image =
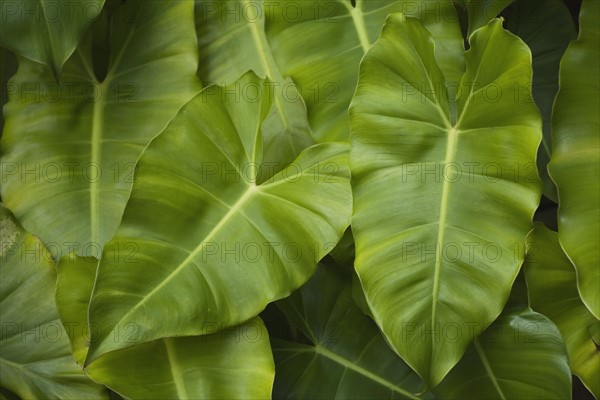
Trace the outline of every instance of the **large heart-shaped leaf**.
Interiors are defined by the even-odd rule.
[[[291,76],[298,86],[307,104],[309,121],[315,138],[319,141],[348,140],[349,134],[347,110],[356,86],[359,61],[379,35],[387,15],[393,12],[404,12],[409,15],[421,18],[436,40],[436,53],[449,82],[457,83],[465,68],[462,58],[463,41],[454,4],[449,0],[385,1],[375,0],[319,0],[294,2],[272,2],[266,7],[267,23],[267,36],[277,62],[285,76]]]
[[[484,399],[489,400],[521,399],[564,400],[571,398],[571,377],[565,345],[556,326],[546,317],[527,308],[517,311],[506,312],[477,338],[468,350],[463,358],[434,391],[443,399],[474,400]]]
[[[24,227],[41,238],[57,258],[74,250],[80,255],[99,255],[102,245],[112,237],[120,220],[131,186],[135,162],[148,142],[163,129],[179,108],[199,91],[197,75],[197,45],[194,32],[193,1],[164,2],[133,0],[121,5],[113,14],[105,13],[102,18],[111,17],[108,44],[111,50],[106,78],[99,82],[94,67],[101,63],[92,52],[93,40],[104,42],[90,32],[64,66],[61,81],[57,84],[48,69],[42,65],[22,59],[19,70],[9,83],[10,99],[4,110],[6,119],[2,141],[2,199],[21,221]]]
[[[594,342],[594,333],[600,329],[600,322],[587,308],[582,302],[577,289],[577,279],[575,270],[559,245],[557,233],[550,230],[538,222],[528,239],[528,252],[524,269],[526,277],[531,307],[547,316],[557,325],[565,341],[568,351],[571,368],[574,374],[580,377],[585,386],[592,391],[597,399],[600,398],[600,351],[598,347],[599,342]]]
[[[93,331],[88,363],[103,353],[128,346],[112,341],[112,333],[133,322],[139,326],[138,339],[143,342],[164,337],[203,334],[242,322],[258,314],[269,302],[286,296],[310,277],[318,260],[325,256],[342,235],[349,223],[352,203],[347,164],[347,146],[343,144],[316,145],[305,150],[289,167],[257,186],[256,178],[267,165],[261,164],[261,122],[269,110],[268,96],[259,96],[270,85],[249,72],[233,85],[226,87],[210,86],[188,104],[160,135],[148,146],[136,167],[136,181],[120,227],[114,239],[107,244],[100,263],[90,307],[90,323],[99,326],[98,333]],[[131,245],[137,253],[130,259],[124,258],[123,249]],[[242,87],[246,95],[232,93]]]
[[[212,335],[161,339],[104,355],[86,368],[86,372],[96,381],[106,385],[124,397],[137,399],[207,399],[212,398],[235,399],[265,399],[270,397],[274,375],[274,367],[267,331],[259,317],[244,324]],[[94,282],[97,260],[72,256],[64,256],[58,267],[57,302],[63,323],[67,328],[76,359],[82,364],[88,349],[89,333],[94,327],[87,324],[87,307]],[[136,327],[133,323],[128,329],[121,331],[116,339],[127,341],[134,337]]]
[[[600,2],[584,0],[580,14],[580,32],[578,40],[570,44],[561,62],[560,71],[560,89],[554,105],[552,139],[553,148],[548,170],[557,187],[559,196],[559,210],[558,221],[560,242],[565,252],[577,270],[578,288],[584,303],[596,317],[600,319],[600,248],[598,244],[600,240],[600,136],[598,132],[600,128],[600,83]]]
[[[300,330],[311,343],[308,344],[273,338],[272,343],[277,372],[273,394],[275,398],[335,399],[362,398],[418,398],[415,394],[423,387],[420,379],[387,345],[383,336],[370,318],[364,315],[352,300],[350,276],[340,268],[321,264],[312,279],[299,290],[286,299],[280,301],[276,304],[285,314],[293,326]]]
[[[76,399],[109,398],[103,387],[92,382],[75,362],[70,351],[68,336],[61,324],[54,299],[54,292],[56,277],[53,263],[49,252],[37,238],[22,229],[9,210],[0,204],[0,257],[1,261],[0,300],[0,324],[2,328],[0,335],[0,385],[12,391],[23,399],[41,399],[45,398]]]
[[[2,22],[0,26],[0,44],[5,47],[31,60],[48,65],[55,78],[59,76],[60,71],[66,61],[75,50],[90,24],[100,14],[105,0],[24,0],[18,1],[2,0],[0,4],[2,11]]]
[[[525,238],[540,197],[540,187],[535,168],[535,154],[541,139],[541,122],[538,110],[531,100],[531,54],[523,42],[503,29],[499,19],[475,32],[471,39],[471,49],[464,54],[467,68],[460,85],[455,108],[447,95],[443,75],[434,58],[434,40],[417,19],[394,13],[389,19],[380,38],[362,61],[358,88],[350,110],[352,134],[351,165],[354,198],[353,231],[356,242],[356,268],[372,313],[390,343],[408,364],[431,386],[436,385],[458,361],[471,341],[500,314],[523,259]],[[457,327],[463,334],[451,340],[443,334],[450,327]],[[515,84],[521,89],[517,103],[510,90]]]
[[[248,70],[253,70],[259,77],[269,79],[273,88],[273,100],[274,106],[270,114],[266,117],[262,130],[264,146],[264,159],[274,164],[276,173],[297,157],[302,150],[314,143],[309,130],[305,104],[291,79],[283,77],[274,59],[264,31],[265,19],[265,6],[262,1],[244,0],[212,1],[198,0],[196,4],[196,21],[200,52],[199,76],[204,83],[214,83],[225,85],[233,83]]]

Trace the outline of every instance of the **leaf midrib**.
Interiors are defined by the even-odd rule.
[[[50,28],[49,22],[47,18],[46,11],[46,7],[45,0],[39,0],[40,8],[42,12],[45,25],[48,35],[48,43],[50,47],[52,62],[51,68],[56,77],[58,77],[58,71],[57,64],[60,62],[56,60],[56,55],[57,57],[55,46],[53,42],[53,33]],[[61,21],[63,19],[59,18]]]
[[[381,377],[343,357],[335,353],[320,345],[316,345],[311,349],[318,354],[331,360],[347,369],[349,369],[377,383],[412,399],[418,400],[420,398],[413,394],[397,386],[393,383]]]
[[[478,339],[475,339],[474,344],[476,350],[485,369],[488,375],[499,395],[502,400],[507,400],[501,388],[488,360],[480,344]]]
[[[163,340],[166,350],[167,358],[171,367],[170,371],[171,371],[176,389],[177,393],[179,399],[188,399],[189,397],[182,376],[182,372],[179,366],[174,347],[173,340],[172,338],[166,338]]]
[[[110,88],[110,84],[126,50],[135,32],[135,28],[132,27],[118,53],[108,71],[105,79],[101,84],[93,74],[90,78],[99,86],[99,97],[94,103],[92,114],[91,158],[91,165],[95,166],[97,171],[102,171],[101,161],[102,159],[102,146],[104,126],[105,92]],[[90,239],[91,243],[102,246],[104,243],[99,242],[98,234],[100,222],[99,198],[101,179],[99,176],[94,179],[89,179],[90,183],[90,228],[91,232]],[[90,72],[89,67],[85,61],[83,66]]]
[[[440,201],[440,213],[436,246],[435,263],[432,294],[432,308],[431,321],[432,327],[435,326],[437,313],[437,306],[439,291],[439,284],[441,271],[443,244],[444,243],[448,212],[448,204],[449,202],[451,179],[444,179]],[[448,135],[444,165],[448,165],[453,162],[455,162],[459,131],[459,128],[463,120],[464,116],[468,114],[468,110],[475,92],[473,83],[469,89],[469,94],[460,113],[458,120],[455,125],[450,125],[446,117]],[[484,59],[488,55],[489,44],[498,30],[493,30],[488,40],[488,44],[485,48],[474,75],[473,82],[478,82],[478,79]],[[434,364],[435,351],[431,351],[430,357],[432,365]],[[444,117],[445,115],[437,98],[439,113]],[[435,335],[431,335],[431,342],[432,350],[435,346]],[[432,83],[429,73],[427,74],[430,84]],[[419,58],[424,68],[423,60]],[[466,75],[466,71],[462,78],[463,80]]]
[[[445,238],[445,234],[447,221],[451,179],[443,179],[442,191],[440,201],[440,216],[438,222],[438,232],[436,245],[434,277],[432,295],[432,325],[434,325],[436,320],[437,305],[438,299],[443,245]],[[448,165],[455,161],[458,139],[458,131],[454,128],[448,129],[448,135],[444,165]],[[433,349],[435,339],[432,334],[432,347]],[[430,357],[434,358],[434,352],[432,352]]]
[[[268,57],[270,53],[266,50],[268,45],[264,36],[258,28],[259,19],[255,12],[255,5],[253,0],[244,0],[244,5],[248,10],[252,10],[252,14],[248,16],[248,21],[258,21],[256,22],[248,22],[249,28],[251,32],[254,43],[257,49],[257,53],[261,63],[265,71],[266,77],[276,81],[281,81],[283,78],[276,67],[273,59]],[[280,100],[276,92],[273,101],[284,127],[284,130],[288,130],[290,125]],[[289,135],[291,140],[291,135]]]
[[[341,0],[342,5],[347,9],[352,19],[353,24],[359,39],[359,41],[364,53],[368,51],[371,45],[365,23],[364,16],[362,9],[363,0],[356,0],[356,4],[353,8],[349,1],[350,0]]]
[[[92,114],[91,158],[91,165],[95,166],[96,170],[100,170],[101,166],[102,148],[102,136],[104,125],[104,96],[102,93],[102,84],[100,97],[94,103]],[[92,243],[98,243],[99,217],[99,191],[100,180],[98,176],[96,179],[90,179],[90,224],[91,234],[90,238]]]
[[[173,279],[178,276],[181,270],[191,264],[198,255],[203,251],[206,244],[210,242],[213,237],[219,233],[224,226],[228,223],[230,219],[238,213],[254,195],[258,190],[257,186],[253,185],[249,185],[247,189],[244,193],[213,228],[202,240],[196,248],[163,280],[149,292],[117,321],[112,327],[113,328],[117,326],[133,314],[152,297],[169,283]],[[99,344],[96,349],[111,335],[107,333]],[[92,361],[88,360],[86,364]]]
[[[37,380],[37,379],[42,380],[51,384],[56,384],[56,382],[50,379],[43,375],[35,373],[26,367],[26,365],[16,363],[2,357],[0,357],[0,364],[3,364],[12,369],[20,371],[24,374],[29,376]],[[63,357],[58,357],[61,358]]]

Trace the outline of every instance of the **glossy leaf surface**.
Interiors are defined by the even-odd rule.
[[[441,398],[458,400],[475,399],[517,399],[562,400],[571,398],[571,377],[566,350],[559,331],[548,318],[527,308],[519,311],[506,312],[475,340],[461,360],[448,375],[435,391]]]
[[[348,147],[343,144],[316,145],[307,149],[288,167],[261,184],[256,185],[256,178],[266,166],[262,162],[261,123],[270,108],[268,96],[259,96],[268,84],[249,72],[235,85],[226,87],[210,86],[187,104],[163,132],[147,147],[136,168],[136,181],[120,227],[115,237],[106,247],[99,268],[90,306],[90,323],[100,326],[100,332],[92,340],[88,363],[103,353],[128,346],[113,341],[110,333],[132,323],[139,324],[138,341],[143,342],[164,337],[204,334],[243,322],[256,315],[270,302],[286,296],[311,277],[317,263],[337,242],[349,224],[352,203],[347,164]],[[224,94],[236,87],[254,88],[252,92],[238,98]],[[128,247],[136,252],[128,259],[122,251]]]
[[[64,66],[60,83],[56,83],[49,69],[42,65],[22,59],[17,73],[10,82],[12,94],[4,110],[6,121],[2,138],[3,183],[1,191],[2,199],[27,229],[42,239],[49,247],[56,259],[73,251],[80,255],[99,256],[102,247],[113,235],[119,222],[132,185],[135,162],[148,142],[160,132],[181,106],[201,89],[195,74],[197,67],[197,46],[194,33],[193,2],[187,0],[174,3],[134,0],[123,4],[111,13],[106,12],[98,22],[108,24],[109,37],[105,40],[94,35],[92,29]],[[110,47],[107,75],[102,81],[96,76],[95,41]]]
[[[566,254],[577,269],[578,289],[585,304],[596,317],[600,318],[600,234],[600,134],[600,26],[600,2],[584,0],[580,15],[580,32],[578,40],[570,44],[561,62],[560,79],[560,89],[554,106],[552,135],[553,151],[548,170],[558,189],[559,201],[558,223],[559,231],[559,240]]]
[[[409,15],[421,18],[436,40],[436,53],[449,82],[457,83],[464,70],[462,58],[463,41],[453,3],[447,0],[401,1],[356,0],[354,6],[350,0],[318,0],[320,1],[273,2],[267,10],[267,36],[277,62],[284,76],[290,76],[298,86],[307,104],[309,120],[315,139],[319,141],[348,140],[348,107],[356,86],[360,60],[380,34],[387,15],[394,12],[404,12]]]
[[[107,354],[103,356],[86,368],[87,373],[95,380],[104,384],[127,398],[152,400],[157,399],[270,399],[275,371],[267,332],[263,323],[258,317],[244,324],[212,335],[161,339]]]
[[[135,346],[135,333],[137,327],[134,323],[113,336],[118,340],[134,344],[129,348],[104,355],[86,368],[86,372],[96,381],[105,385],[126,398],[139,399],[201,399],[216,398],[239,399],[257,398],[265,399],[270,397],[274,375],[274,366],[267,332],[260,318],[255,318],[242,325],[212,335],[161,339]],[[86,339],[89,340],[87,325],[87,307],[94,282],[97,259],[66,256],[62,259],[58,268],[58,280],[57,301],[63,323],[72,329],[68,331],[78,362],[82,363],[87,351]]]
[[[263,160],[276,164],[274,169],[277,173],[295,159],[301,151],[313,144],[306,113],[306,107],[293,81],[282,75],[273,57],[271,49],[265,35],[266,7],[273,6],[269,2],[245,0],[232,0],[228,1],[196,1],[196,22],[198,35],[200,59],[199,75],[203,83],[226,85],[234,83],[248,70],[254,71],[259,77],[268,79],[271,85],[274,107],[266,118],[262,130],[264,146]]]
[[[353,180],[354,208],[352,228],[356,243],[356,268],[372,314],[395,350],[431,386],[436,385],[459,360],[471,341],[500,314],[523,259],[525,238],[540,197],[540,187],[535,168],[535,154],[541,139],[541,119],[527,89],[531,83],[531,56],[526,44],[502,28],[500,20],[495,20],[471,36],[471,49],[465,53],[467,69],[462,79],[455,107],[451,106],[443,75],[436,62],[432,37],[418,20],[394,13],[388,20],[381,37],[362,61],[359,83],[351,108],[352,145],[351,166]],[[446,340],[442,330],[455,323],[462,328],[473,325],[473,331],[455,340]],[[519,102],[504,94],[515,84],[523,88]],[[500,59],[495,55],[498,51],[506,55]]]

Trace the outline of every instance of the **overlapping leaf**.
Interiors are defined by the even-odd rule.
[[[265,120],[262,131],[264,146],[264,159],[275,164],[275,172],[281,170],[296,158],[300,152],[314,143],[310,133],[306,112],[306,107],[292,80],[282,75],[274,59],[264,31],[266,8],[269,4],[262,1],[240,0],[214,1],[198,0],[196,4],[196,21],[200,52],[199,76],[205,84],[212,83],[223,85],[233,84],[242,75],[249,70],[253,70],[259,77],[266,78],[271,82],[274,107]]]
[[[468,27],[466,31],[468,35],[487,24],[491,20],[502,15],[507,15],[506,29],[518,35],[532,50],[534,70],[533,89],[533,96],[536,103],[541,109],[544,120],[544,148],[540,148],[540,154],[543,158],[540,163],[544,168],[541,172],[545,183],[548,178],[545,167],[549,160],[550,152],[550,121],[552,105],[558,86],[558,63],[568,44],[574,38],[575,28],[570,13],[564,2],[560,0],[458,0],[459,4],[466,10]],[[557,192],[554,187],[549,187],[545,193],[555,201]]]
[[[33,61],[48,65],[55,78],[58,78],[61,69],[78,45],[92,21],[99,16],[105,0],[23,0],[19,1],[1,0],[0,5],[2,12],[2,24],[0,24],[0,44],[5,47]]]
[[[193,2],[188,0],[174,3],[159,1],[139,1],[133,0],[115,8],[112,13],[106,12],[97,24],[102,25],[110,16],[109,39],[93,34],[97,29],[92,29],[65,65],[60,82],[56,83],[48,67],[22,59],[18,72],[10,82],[10,99],[4,110],[6,119],[1,150],[3,178],[1,193],[3,200],[22,222],[24,227],[42,239],[57,258],[74,250],[79,254],[98,255],[102,246],[114,234],[130,191],[135,161],[149,141],[160,132],[180,107],[199,91],[199,83],[195,75],[197,67],[197,45],[194,33]],[[102,61],[94,51],[96,42],[110,46],[110,55],[106,79],[97,78]]]
[[[468,16],[468,34],[470,35],[476,30],[488,24],[491,20],[495,18],[507,7],[516,0],[459,0],[466,9]]]
[[[161,339],[104,355],[86,368],[86,372],[96,381],[106,385],[126,398],[141,399],[203,399],[216,398],[239,399],[269,399],[273,383],[274,369],[267,331],[259,317],[244,324],[212,335]],[[74,353],[78,362],[83,363],[88,349],[89,332],[94,330],[94,326],[88,327],[87,318],[87,308],[94,281],[97,259],[66,256],[61,261],[58,268],[57,302],[63,323],[67,327]],[[136,324],[132,324],[125,329],[115,334],[115,339],[135,345]]]
[[[0,322],[2,329],[0,336],[0,385],[10,390],[25,399],[57,398],[64,399],[92,399],[109,398],[103,387],[92,382],[75,362],[69,349],[69,339],[60,321],[54,298],[54,290],[56,279],[53,263],[50,254],[41,241],[21,228],[7,208],[0,204],[0,257],[1,261],[0,302]]]
[[[549,319],[527,308],[522,310],[506,312],[477,338],[461,360],[434,391],[444,399],[468,400],[517,399],[563,400],[571,398],[571,377],[566,350],[559,331]],[[451,336],[460,332],[454,330]]]
[[[523,42],[503,29],[499,19],[475,32],[471,39],[471,49],[465,53],[467,69],[461,81],[456,101],[449,96],[442,73],[436,62],[432,37],[418,20],[395,13],[389,17],[382,35],[362,61],[358,88],[350,110],[352,134],[351,165],[354,198],[353,231],[356,242],[356,268],[373,316],[396,351],[431,386],[436,385],[460,359],[470,342],[500,314],[523,259],[525,238],[540,197],[540,186],[535,167],[535,154],[541,139],[541,121],[538,110],[531,100],[531,54]],[[457,326],[464,334],[454,340],[444,337],[444,330],[450,326]],[[517,103],[509,89],[516,85],[521,89]]]
[[[506,28],[520,37],[531,48],[533,60],[533,75],[532,90],[535,103],[540,109],[543,119],[543,137],[542,144],[538,150],[538,156],[537,160],[538,170],[543,182],[543,194],[558,203],[555,185],[548,175],[547,167],[551,154],[551,126],[552,109],[558,88],[558,77],[560,61],[570,41],[575,38],[576,32],[572,18],[563,1],[559,0],[522,0],[517,2],[507,10],[508,14]],[[516,86],[513,90],[519,90]]]
[[[560,242],[565,252],[577,270],[578,288],[584,303],[596,317],[600,318],[600,237],[600,134],[600,58],[600,2],[584,0],[580,15],[580,32],[578,40],[570,44],[561,62],[560,71],[560,87],[553,110],[552,145],[552,156],[548,168],[551,177],[557,185],[559,199],[559,210],[558,221]]]
[[[148,146],[136,167],[136,181],[120,227],[114,239],[106,245],[100,264],[90,306],[90,324],[98,324],[99,332],[92,339],[87,364],[104,353],[128,346],[112,340],[112,333],[133,322],[139,326],[138,341],[143,342],[164,337],[204,334],[243,322],[256,315],[271,301],[284,297],[305,282],[312,274],[317,263],[337,242],[349,224],[352,203],[347,164],[347,146],[342,144],[317,145],[306,149],[289,167],[257,186],[256,178],[267,165],[262,163],[261,123],[270,108],[268,96],[260,96],[269,84],[249,73],[230,87],[211,86],[187,104],[165,130]],[[118,252],[131,245],[136,253],[128,261]],[[237,87],[248,91],[240,98],[230,94]]]
[[[565,341],[568,350],[571,369],[575,375],[579,376],[588,389],[594,394],[596,398],[600,398],[600,352],[597,339],[593,337],[600,332],[600,322],[587,308],[582,302],[577,289],[577,279],[575,270],[563,252],[558,241],[558,235],[544,226],[538,223],[529,238],[527,260],[524,268],[526,276],[530,302],[533,309],[542,313],[552,320],[558,327]]]
[[[86,368],[89,375],[127,398],[152,400],[157,399],[270,399],[275,370],[269,344],[268,335],[263,323],[258,317],[244,324],[212,335],[162,339],[107,354]]]
[[[359,398],[415,398],[422,385],[419,379],[387,345],[383,336],[371,319],[363,314],[352,301],[351,282],[347,273],[336,266],[327,266],[322,264],[309,282],[291,296],[277,303],[292,324],[308,338],[310,345],[281,339],[272,339],[277,372],[274,390],[274,398],[338,399]]]
[[[318,0],[320,1],[274,2],[266,9],[267,23],[267,36],[277,62],[285,76],[290,76],[298,86],[307,104],[309,120],[315,138],[319,141],[348,140],[349,134],[347,111],[352,96],[356,87],[358,66],[362,57],[379,35],[386,16],[393,12],[404,12],[409,15],[421,18],[436,40],[436,55],[449,82],[457,83],[465,68],[461,55],[463,41],[453,3],[447,0],[390,1],[368,0],[357,0],[353,3],[349,0]]]

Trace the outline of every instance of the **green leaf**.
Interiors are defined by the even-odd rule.
[[[349,224],[352,204],[347,163],[348,146],[337,143],[316,145],[306,150],[288,167],[257,186],[256,178],[266,166],[262,162],[260,124],[269,109],[268,96],[259,96],[269,85],[249,72],[232,86],[207,88],[183,108],[165,130],[147,148],[137,164],[135,184],[120,227],[114,239],[106,245],[99,268],[90,307],[90,323],[99,325],[99,334],[93,335],[88,363],[103,353],[128,346],[111,340],[111,334],[134,322],[140,325],[138,340],[142,342],[169,336],[204,334],[245,321],[256,315],[270,302],[288,295],[311,277],[317,263],[338,241]],[[136,253],[128,259],[122,251],[131,247]],[[244,87],[247,94],[238,96],[231,93]]]
[[[508,14],[506,28],[521,38],[531,48],[533,60],[533,80],[532,87],[533,97],[542,114],[543,120],[543,137],[542,144],[538,150],[537,166],[543,182],[543,194],[555,202],[558,202],[555,186],[548,174],[547,167],[551,154],[551,137],[552,109],[558,88],[558,78],[560,61],[570,41],[576,37],[576,30],[570,12],[562,0],[522,0],[517,2],[507,10]]]
[[[239,326],[212,335],[161,339],[104,355],[85,369],[94,380],[103,383],[121,395],[135,399],[270,399],[275,371],[267,331],[261,319],[257,317]]]
[[[337,264],[352,270],[355,256],[355,245],[351,230],[349,227],[344,233],[343,237],[340,240],[336,247],[331,250],[330,254]]]
[[[451,0],[417,1],[411,2],[399,1],[357,0],[354,8],[349,0],[317,0],[319,1],[281,2],[270,2],[265,12],[267,36],[275,58],[284,76],[290,76],[298,86],[307,104],[310,126],[317,141],[349,140],[349,131],[347,109],[356,87],[359,63],[362,57],[379,35],[386,16],[391,13],[400,11],[421,18],[436,40],[436,56],[441,62],[449,82],[457,82],[464,70],[461,54],[463,42],[454,5]]]
[[[352,297],[354,302],[359,309],[367,316],[373,318],[367,301],[359,278],[355,271],[352,275]]]
[[[0,5],[2,9],[2,24],[0,24],[0,44],[16,53],[33,61],[47,65],[51,68],[50,72],[57,78],[64,64],[77,47],[91,22],[99,16],[105,0],[23,0],[19,1],[1,0]]]
[[[600,249],[600,153],[600,137],[598,133],[600,125],[600,28],[600,2],[584,0],[580,14],[580,32],[578,40],[570,44],[561,62],[560,71],[560,87],[554,106],[552,132],[553,153],[548,168],[551,177],[557,186],[559,198],[558,224],[559,228],[559,240],[565,252],[577,270],[578,288],[583,301],[596,318],[600,318]]]
[[[529,307],[529,301],[526,281],[522,268],[519,273],[512,286],[509,298],[504,308],[503,312],[506,313],[510,311],[518,310],[522,310],[524,308]]]
[[[540,197],[540,185],[535,169],[535,155],[541,139],[541,119],[528,89],[531,83],[531,56],[526,44],[502,28],[500,20],[495,20],[471,36],[471,49],[464,54],[467,68],[460,85],[454,114],[441,70],[434,59],[434,42],[424,26],[416,19],[393,13],[389,18],[381,37],[362,61],[358,88],[350,110],[352,133],[351,164],[354,197],[353,232],[356,243],[356,268],[374,318],[395,350],[431,386],[437,384],[460,359],[470,342],[501,313],[523,259],[525,239]],[[473,328],[472,335],[465,334],[454,340],[446,340],[443,330],[455,324],[462,330]],[[517,103],[509,89],[518,84],[520,96]]]
[[[490,21],[499,16],[502,11],[516,0],[458,0],[467,8],[468,18],[468,35],[470,36],[473,32],[489,23]],[[530,0],[523,0],[526,2]]]
[[[20,400],[20,397],[16,395],[12,392],[7,389],[0,387],[0,399],[5,400]]]
[[[13,52],[0,47],[0,78],[1,82],[0,93],[0,106],[4,109],[4,105],[8,102],[8,83],[10,78],[16,73],[17,67],[17,60],[15,55]],[[4,117],[3,113],[0,113],[0,126],[4,127]],[[4,130],[3,128],[1,133],[0,131],[0,139]]]
[[[524,269],[526,277],[531,307],[547,316],[557,325],[565,341],[569,355],[570,365],[573,372],[596,397],[600,399],[600,351],[593,337],[594,329],[598,329],[599,321],[587,308],[582,302],[577,289],[577,279],[575,270],[559,245],[557,233],[550,230],[540,223],[536,223],[535,229],[528,239],[528,253]]]
[[[191,1],[165,2],[155,1],[145,2],[133,0],[123,4],[112,15],[108,43],[111,49],[108,74],[102,82],[96,78],[93,65],[92,29],[64,67],[61,82],[57,84],[48,70],[39,64],[22,59],[18,72],[9,83],[13,93],[4,109],[6,120],[1,151],[3,174],[2,199],[21,221],[24,227],[42,239],[49,247],[56,259],[73,251],[80,255],[99,256],[102,247],[113,235],[118,225],[132,185],[134,165],[139,155],[152,138],[159,133],[182,105],[198,93],[200,85],[195,74],[197,67],[197,50]]]
[[[83,366],[88,351],[91,332],[87,319],[88,307],[97,269],[98,260],[92,257],[78,257],[74,253],[62,257],[57,266],[57,274],[56,301],[60,318],[65,328],[71,344],[72,352],[77,363]]]
[[[366,398],[419,398],[414,395],[422,386],[422,382],[400,358],[388,347],[383,336],[371,319],[363,314],[352,301],[351,282],[346,271],[336,266],[328,266],[321,264],[310,281],[289,297],[276,303],[292,324],[304,334],[310,343],[299,343],[281,339],[272,339],[272,343],[277,372],[273,394],[275,398],[306,399],[326,398],[331,399]]]
[[[556,326],[546,317],[527,308],[522,310],[506,312],[471,345],[463,358],[434,391],[444,399],[468,400],[516,399],[564,400],[571,398],[571,375],[564,343]]]
[[[104,355],[86,368],[86,372],[96,381],[106,385],[124,397],[137,399],[206,399],[210,398],[243,399],[270,398],[274,376],[274,365],[267,332],[261,319],[256,318],[244,324],[212,335],[161,339]],[[97,260],[65,255],[58,266],[57,302],[63,323],[67,327],[75,354],[79,362],[83,362],[87,352],[86,337],[89,341],[88,332],[94,330],[93,326],[87,329],[87,307],[93,287]],[[115,335],[115,339],[135,344],[136,325],[132,324]]]
[[[228,85],[233,83],[248,70],[252,70],[261,78],[267,78],[272,84],[274,106],[263,125],[262,132],[264,144],[264,160],[275,163],[275,172],[279,172],[299,155],[301,151],[313,144],[306,114],[306,107],[293,81],[283,76],[275,62],[264,32],[265,18],[265,8],[262,0],[234,0],[230,1],[196,1],[196,25],[198,34],[200,59],[199,76],[204,83],[214,83],[222,85]]]
[[[0,385],[18,394],[21,398],[34,399],[56,398],[63,399],[90,399],[108,398],[107,394],[102,386],[94,384],[75,363],[71,354],[67,335],[60,321],[54,298],[54,290],[56,279],[54,265],[49,252],[38,239],[21,228],[10,211],[0,204],[0,225],[1,229],[0,244],[1,273],[0,288],[0,324],[2,328],[0,336]]]

